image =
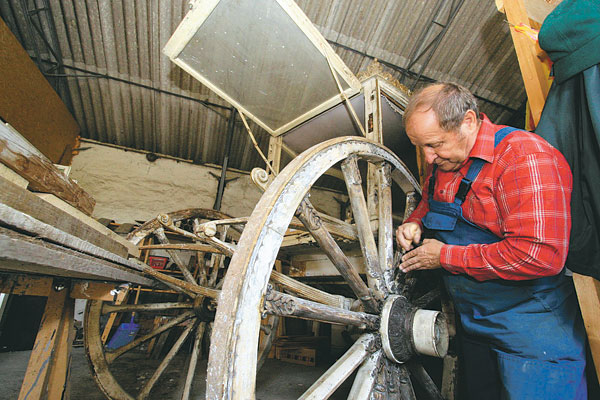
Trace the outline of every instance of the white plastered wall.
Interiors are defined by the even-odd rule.
[[[87,148],[73,158],[70,177],[76,180],[80,186],[96,200],[93,216],[97,218],[109,218],[118,223],[124,223],[149,220],[161,213],[196,207],[213,208],[219,182],[209,172],[220,176],[221,169],[165,158],[160,158],[153,162],[148,161],[145,154],[93,143],[86,142],[82,147]],[[221,210],[234,217],[249,216],[262,193],[254,184],[248,174],[227,171],[227,179],[239,178],[226,184]],[[324,190],[312,189],[311,200],[316,207],[332,216],[339,217],[340,207],[334,197],[344,202],[347,197],[339,193]]]

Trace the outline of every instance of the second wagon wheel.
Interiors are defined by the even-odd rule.
[[[403,163],[382,145],[362,138],[344,137],[326,141],[307,150],[292,161],[272,182],[255,208],[240,239],[238,249],[232,259],[221,293],[211,340],[207,381],[207,399],[255,399],[256,351],[261,313],[301,318],[353,326],[363,334],[340,359],[299,398],[306,399],[326,399],[357,369],[349,399],[415,399],[411,376],[416,380],[429,398],[442,399],[440,392],[422,366],[413,360],[418,353],[443,357],[448,348],[448,331],[444,316],[438,312],[420,309],[411,304],[402,293],[403,287],[395,277],[391,193],[392,180],[411,199],[419,186]],[[360,311],[323,304],[309,293],[302,296],[279,292],[267,284],[284,235],[295,213],[352,289],[360,304]],[[348,190],[368,279],[364,282],[325,227],[306,196],[310,188],[325,171],[340,162]],[[378,227],[372,227],[361,181],[359,163],[367,163],[376,167],[378,178]],[[410,199],[407,206],[415,206]]]
[[[218,291],[223,281],[224,270],[238,238],[241,224],[245,223],[245,219],[236,219],[215,210],[195,208],[183,210],[161,215],[145,223],[130,234],[127,238],[143,250],[155,250],[166,251],[177,268],[171,271],[155,271],[147,267],[147,271],[160,282],[166,284],[167,288],[129,290],[135,295],[135,305],[131,301],[115,302],[89,301],[86,308],[84,343],[94,378],[104,394],[111,399],[141,399],[148,398],[170,365],[179,363],[178,370],[183,369],[185,381],[182,392],[170,394],[170,398],[189,399],[198,361],[202,354],[203,342],[207,341],[212,324]],[[144,330],[136,331],[140,324],[122,324],[128,331],[110,330],[105,327],[106,320],[120,320],[125,323],[132,314],[154,317],[154,325]],[[266,358],[277,321],[275,317],[263,320],[261,328],[266,333],[259,349],[261,361]],[[175,356],[188,342],[191,347],[191,352],[185,365]],[[132,368],[136,370],[135,380],[124,381],[124,377],[131,375],[118,372]],[[151,359],[147,353],[139,350],[145,343],[147,351],[154,347],[159,359]],[[164,356],[156,349],[161,341],[166,343],[165,349],[169,349]],[[133,340],[114,339],[123,333],[136,336]],[[155,238],[156,244],[143,244],[145,238]],[[185,262],[191,253],[195,256],[195,262]],[[178,234],[177,244],[172,238],[174,233]]]

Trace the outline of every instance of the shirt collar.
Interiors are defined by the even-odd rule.
[[[480,158],[487,162],[493,162],[494,156],[494,144],[495,132],[499,129],[497,125],[493,124],[485,114],[481,113],[480,115],[482,122],[477,135],[476,141],[469,155],[469,158]]]

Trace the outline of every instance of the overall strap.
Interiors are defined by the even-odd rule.
[[[455,197],[455,201],[454,202],[460,205],[464,202],[465,198],[471,187],[473,181],[475,180],[485,163],[483,159],[476,158],[473,161],[465,177],[462,179]],[[509,133],[520,130],[516,128],[507,126],[499,130],[495,133],[494,146],[495,148]],[[435,183],[435,175],[438,166],[434,163],[429,183],[428,194],[430,199],[433,198]]]

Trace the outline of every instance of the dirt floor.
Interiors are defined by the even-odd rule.
[[[257,380],[257,400],[275,400],[296,399],[327,369],[327,365],[319,365],[315,367],[307,367],[268,359],[259,373]],[[0,400],[17,399],[30,353],[29,351],[0,353]],[[73,350],[71,373],[71,400],[101,400],[105,398],[92,377],[83,347],[78,347]],[[132,354],[121,357],[114,374],[119,376],[119,381],[122,386],[139,389],[151,375],[160,360],[148,360],[145,356]],[[185,367],[186,359],[184,355],[175,359],[171,368],[167,369],[151,393],[150,399],[178,399],[185,377]],[[192,392],[192,399],[204,399],[205,384],[206,358],[198,364],[197,373]],[[340,387],[331,399],[346,399],[351,386],[351,380]]]

